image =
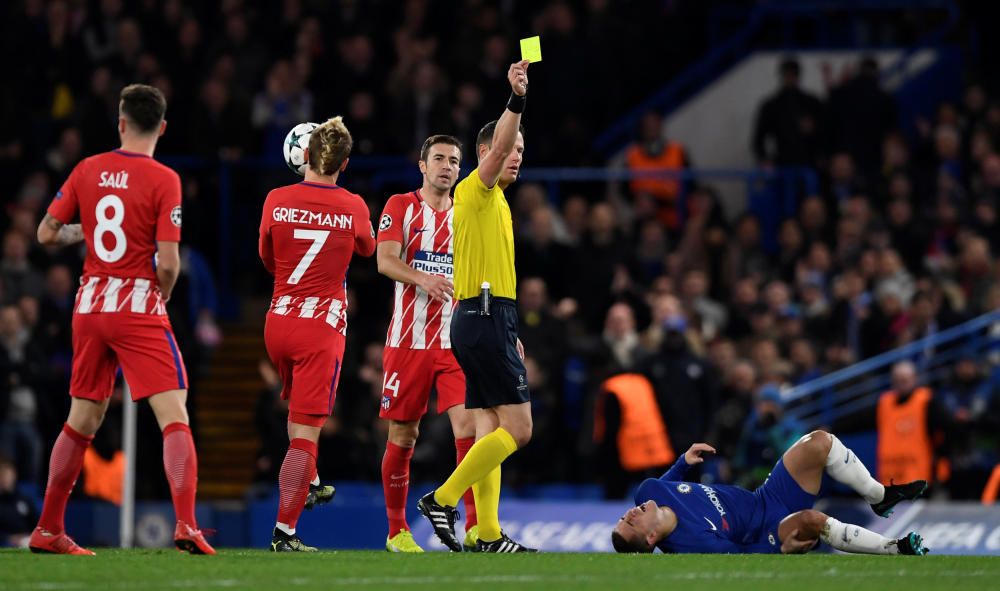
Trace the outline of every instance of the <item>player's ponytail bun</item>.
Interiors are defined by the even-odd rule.
[[[328,120],[312,131],[309,143],[309,167],[318,174],[328,176],[335,174],[341,167],[350,154],[353,143],[350,133],[344,124],[341,115]]]

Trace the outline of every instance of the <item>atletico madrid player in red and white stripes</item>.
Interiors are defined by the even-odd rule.
[[[87,255],[73,313],[73,362],[70,392],[72,399],[68,419],[53,447],[43,510],[29,543],[31,551],[68,554],[92,554],[65,535],[63,521],[66,504],[81,469],[84,454],[105,416],[119,365],[135,400],[148,399],[163,433],[163,460],[177,519],[174,537],[177,548],[196,554],[216,554],[197,528],[195,517],[197,460],[186,408],[187,374],[165,309],[180,269],[178,245],[181,231],[181,184],[177,173],[152,159],[157,141],[166,129],[164,96],[157,88],[132,84],[121,91],[119,121],[120,149],[87,158],[77,165],[56,195],[37,231],[42,244],[69,245],[86,241]],[[79,214],[80,224],[69,223]]]
[[[454,306],[452,296],[453,259],[452,236],[453,200],[449,194],[460,173],[461,143],[452,136],[436,135],[428,138],[423,144],[418,165],[423,176],[423,184],[419,190],[390,197],[379,222],[377,261],[380,272],[395,281],[394,309],[387,336],[383,360],[384,372],[380,416],[389,420],[388,442],[382,465],[382,478],[389,528],[386,549],[393,552],[423,552],[411,535],[405,516],[409,482],[409,467],[421,417],[426,413],[431,390],[437,390],[437,412],[447,412],[452,425],[458,463],[475,442],[475,427],[471,413],[465,409],[465,377],[451,350],[450,327]],[[474,546],[476,533],[476,513],[472,489],[465,492],[467,542]]]
[[[290,443],[279,474],[279,509],[271,546],[272,551],[316,551],[296,536],[296,525],[316,474],[317,444],[321,428],[331,414],[343,361],[347,320],[346,274],[352,255],[371,256],[375,249],[375,235],[364,199],[336,185],[339,174],[346,168],[353,141],[340,117],[334,117],[312,131],[306,156],[309,163],[304,182],[272,190],[265,200],[260,228],[259,252],[266,269],[274,275],[274,293],[265,324],[265,346],[283,382],[282,398],[289,401],[288,431]]]

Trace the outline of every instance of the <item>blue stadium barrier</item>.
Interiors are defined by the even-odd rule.
[[[891,367],[899,361],[910,360],[916,364],[923,382],[934,385],[947,378],[952,364],[961,356],[971,354],[983,359],[1000,349],[1000,336],[990,334],[989,329],[1000,322],[1000,310],[987,313],[961,324],[807,382],[783,392],[782,399],[786,407],[786,415],[810,426],[829,425],[835,420],[874,405],[878,396],[889,388]]]

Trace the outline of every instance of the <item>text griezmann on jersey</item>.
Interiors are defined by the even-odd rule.
[[[325,226],[337,229],[349,230],[353,230],[353,216],[349,214],[334,214],[318,212],[302,209],[282,207],[273,208],[272,217],[275,222],[307,224]]]

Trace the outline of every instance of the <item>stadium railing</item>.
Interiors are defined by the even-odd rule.
[[[916,364],[921,384],[937,387],[949,378],[954,363],[959,359],[970,356],[995,362],[1000,360],[995,358],[1000,351],[1000,310],[995,310],[874,357],[870,358],[781,392],[785,408],[785,416],[797,420],[806,427],[828,426],[840,419],[873,407],[880,395],[891,388],[891,370],[893,365],[901,361],[908,360]]]

